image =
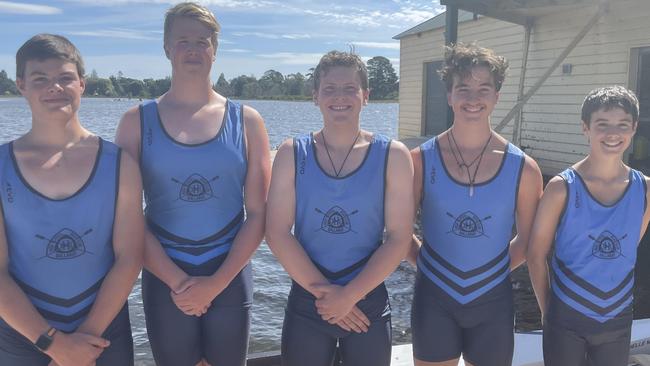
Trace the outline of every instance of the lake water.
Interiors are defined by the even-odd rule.
[[[287,296],[290,286],[290,280],[263,242],[253,259],[255,290],[250,345],[250,353],[279,350],[281,330]],[[261,101],[244,101],[249,105],[258,110],[265,119],[272,147],[277,147],[284,139],[302,133],[318,130],[322,126],[319,109],[309,102]],[[393,317],[393,340],[395,344],[410,342],[410,307],[412,296],[412,287],[415,271],[408,264],[403,263],[386,281],[389,291]],[[137,104],[137,100],[84,99],[80,112],[81,121],[86,127],[108,140],[113,140],[115,129],[121,115],[129,108]],[[512,276],[516,307],[516,329],[521,330],[539,329],[539,314],[525,267],[514,272]],[[31,117],[27,104],[20,98],[0,99],[0,144],[14,139],[29,130]],[[361,119],[363,128],[395,138],[397,134],[398,105],[394,103],[372,103],[364,108]],[[140,294],[139,280],[129,298],[137,364],[144,365],[153,365],[147,338]],[[647,317],[650,313],[648,283],[650,276],[650,265],[640,265],[637,269],[637,283],[635,309],[636,317]],[[644,239],[639,251],[639,263],[646,263],[650,257],[650,249]]]

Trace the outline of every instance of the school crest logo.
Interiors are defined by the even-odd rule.
[[[605,230],[596,238],[591,235],[588,237],[594,241],[592,248],[592,255],[598,258],[603,259],[614,259],[619,257],[623,255],[622,253],[620,241],[625,239],[627,237],[627,233],[620,238],[618,238],[613,234],[609,231]]]
[[[217,198],[214,194],[211,183],[219,179],[218,175],[209,180],[196,173],[189,176],[186,180],[182,182],[172,177],[172,181],[180,185],[179,197],[178,199],[189,202],[198,202],[205,201],[212,198]]]
[[[466,211],[457,217],[447,211],[448,216],[454,219],[451,230],[447,232],[447,234],[452,233],[458,236],[469,238],[475,238],[483,236],[487,236],[484,231],[483,221],[490,219],[491,215],[481,219],[477,215],[470,211]]]
[[[325,212],[315,207],[315,211],[323,216],[320,228],[315,231],[323,230],[324,231],[333,234],[343,234],[351,231],[356,232],[352,228],[350,220],[350,216],[351,216],[359,212],[355,210],[348,214],[344,209],[338,206],[334,206]]]
[[[80,235],[72,229],[64,228],[59,231],[50,239],[38,234],[34,235],[38,238],[47,242],[46,252],[45,257],[58,260],[70,259],[78,257],[86,253],[92,254],[91,252],[87,251],[84,242],[82,238],[92,232],[94,229],[89,229]]]

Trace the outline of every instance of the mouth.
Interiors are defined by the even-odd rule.
[[[601,144],[608,148],[617,148],[622,145],[623,145],[623,141],[611,142],[602,141]]]
[[[346,111],[352,108],[348,105],[345,106],[329,106],[329,109],[337,112]]]
[[[69,103],[71,101],[67,98],[60,97],[58,98],[51,98],[43,99],[44,104],[45,103],[52,104]]]
[[[461,107],[464,112],[471,113],[478,113],[482,112],[485,108],[486,107],[480,106],[474,106],[466,105]]]

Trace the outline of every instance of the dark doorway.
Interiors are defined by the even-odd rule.
[[[449,110],[447,100],[447,93],[446,86],[440,79],[437,71],[441,68],[443,61],[434,61],[425,63],[425,89],[424,98],[425,112],[422,131],[423,135],[430,136],[437,135],[446,130],[449,126]]]

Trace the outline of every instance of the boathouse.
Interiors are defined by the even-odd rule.
[[[510,70],[500,93],[500,100],[492,116],[493,128],[518,145],[538,162],[544,175],[552,175],[578,160],[588,152],[588,145],[580,126],[580,107],[586,93],[597,87],[615,84],[625,86],[637,92],[641,105],[641,122],[627,158],[632,166],[650,174],[650,0],[441,0],[447,11],[395,36],[400,42],[399,133],[401,139],[436,135],[448,128],[452,119],[447,104],[445,87],[436,74],[442,63],[445,43],[478,41],[479,45],[491,48],[510,60]]]

